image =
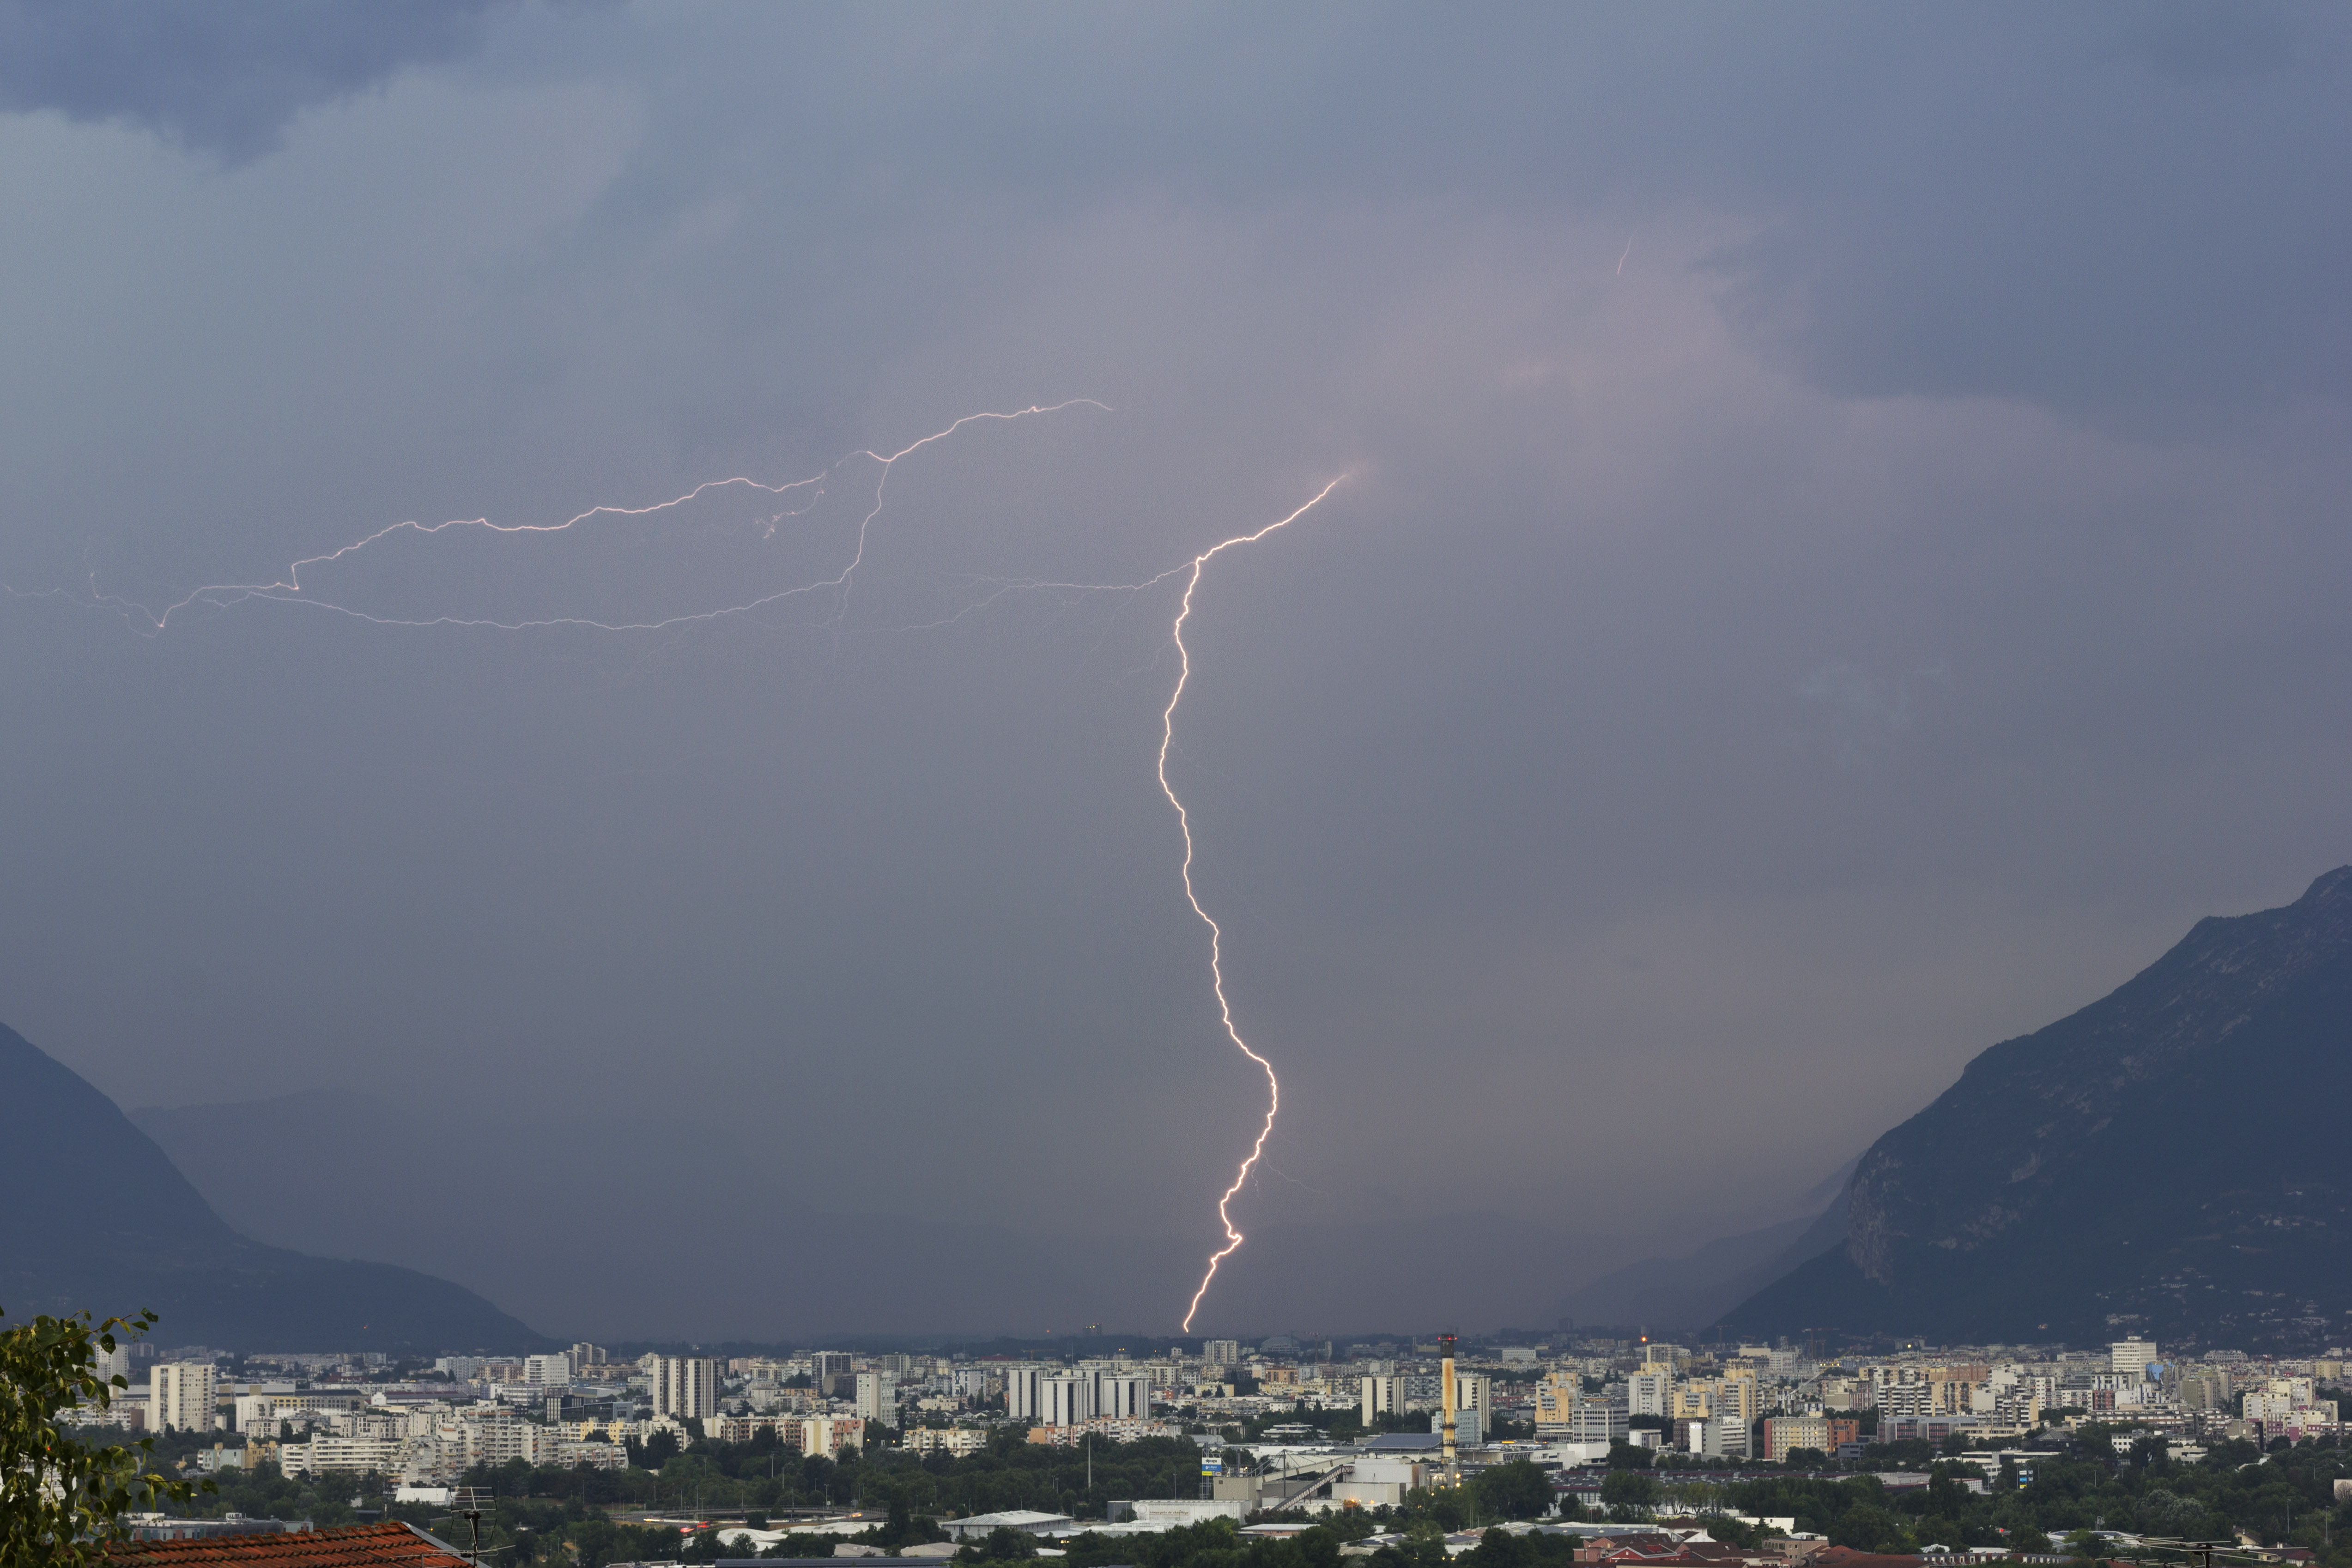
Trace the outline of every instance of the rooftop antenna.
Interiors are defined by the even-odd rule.
[[[470,1523],[472,1539],[467,1560],[478,1568],[480,1561],[479,1531],[482,1515],[487,1508],[495,1508],[494,1492],[488,1489],[461,1488],[453,1491],[452,1500],[458,1514]]]

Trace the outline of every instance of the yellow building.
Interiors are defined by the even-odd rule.
[[[1760,1385],[1754,1367],[1735,1365],[1719,1382],[1716,1413],[1727,1422],[1736,1422],[1743,1427],[1751,1427],[1761,1412]]]
[[[1562,1436],[1574,1420],[1576,1409],[1581,1396],[1581,1378],[1574,1373],[1554,1372],[1547,1375],[1535,1390],[1534,1421],[1538,1437]]]

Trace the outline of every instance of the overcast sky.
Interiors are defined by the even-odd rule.
[[[1141,583],[1344,481],[1295,525],[1206,568],[1173,755],[1240,1026],[1284,1074],[1284,1113],[1236,1218],[1269,1228],[1212,1294],[1200,1326],[1246,1331],[1528,1322],[1599,1268],[1773,1220],[1986,1048],[2099,998],[2208,915],[2275,905],[2352,855],[2350,24],[2343,8],[2273,5],[1323,7],[9,4],[0,31],[0,1016],[129,1107],[230,1104],[300,1092],[336,1137],[242,1140],[245,1175],[191,1172],[264,1239],[439,1268],[554,1333],[773,1335],[861,1326],[1174,1329],[1263,1088],[1221,1033],[1156,762],[1180,578]],[[401,519],[547,524],[740,475],[774,484],[825,481],[535,535],[399,535],[304,574],[304,603],[209,595],[155,629],[144,614],[207,584],[257,582]],[[387,626],[359,619],[663,621],[838,577],[889,454],[971,412],[1098,402],[969,426],[896,464],[851,583],[656,632]],[[961,1286],[882,1310],[842,1283],[954,1255]],[[631,1280],[592,1291],[578,1251],[623,1215]],[[1019,1261],[1098,1249],[1079,1287]]]

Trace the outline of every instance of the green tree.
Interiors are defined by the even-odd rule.
[[[1424,1520],[1410,1528],[1402,1540],[1393,1545],[1383,1547],[1371,1557],[1372,1568],[1445,1568],[1451,1561],[1444,1541],[1445,1532],[1433,1521]]]
[[[1545,1473],[1528,1459],[1515,1459],[1483,1471],[1473,1485],[1481,1512],[1486,1516],[1508,1520],[1534,1519],[1549,1511],[1552,1504],[1552,1487]]]
[[[1750,1524],[1739,1519],[1718,1512],[1703,1514],[1703,1522],[1710,1537],[1717,1542],[1747,1552],[1758,1552],[1768,1536],[1780,1533],[1773,1527],[1760,1523]]]
[[[1613,1470],[1602,1480],[1601,1500],[1611,1508],[1647,1509],[1658,1496],[1660,1484],[1654,1477],[1642,1470],[1630,1469]]]
[[[196,1493],[194,1485],[145,1472],[152,1437],[132,1446],[86,1447],[67,1433],[74,1412],[86,1404],[104,1409],[128,1381],[98,1375],[97,1354],[114,1351],[119,1343],[142,1336],[156,1319],[149,1312],[131,1320],[110,1318],[93,1327],[86,1312],[66,1318],[41,1316],[0,1334],[0,1563],[102,1563],[101,1540],[120,1536],[121,1514],[166,1499],[185,1503]]]
[[[1442,1535],[1467,1528],[1471,1521],[1472,1496],[1466,1488],[1434,1486],[1416,1490],[1409,1494],[1401,1511],[1414,1526],[1428,1526]]]
[[[1850,1506],[1827,1532],[1832,1544],[1874,1553],[1899,1552],[1905,1544],[1905,1531],[1896,1519],[1876,1504],[1863,1502]]]
[[[659,1471],[669,1459],[679,1452],[679,1443],[675,1434],[665,1429],[654,1433],[642,1443],[634,1438],[627,1439],[625,1445],[631,1465],[647,1470]]]
[[[1031,1559],[1036,1555],[1037,1542],[1034,1536],[1009,1526],[997,1526],[991,1531],[977,1548],[966,1547],[963,1552],[971,1553],[975,1560],[1005,1561]]]

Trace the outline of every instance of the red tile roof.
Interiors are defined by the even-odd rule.
[[[184,1564],[257,1564],[270,1568],[346,1568],[350,1565],[398,1564],[404,1568],[467,1568],[464,1556],[405,1523],[385,1522],[321,1531],[213,1537],[180,1541],[118,1542],[107,1543],[108,1558],[120,1568],[175,1568]]]
[[[1833,1545],[1814,1555],[1811,1560],[1810,1568],[1922,1568],[1923,1559],[1916,1555],[1902,1554],[1865,1553],[1853,1549]]]

